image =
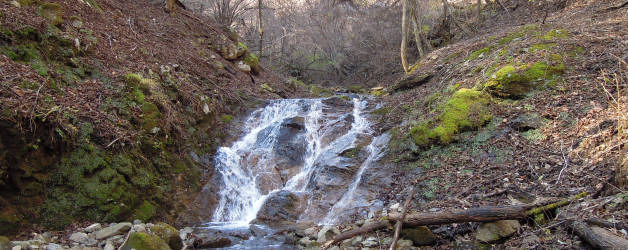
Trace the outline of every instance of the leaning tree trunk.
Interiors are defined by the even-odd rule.
[[[258,0],[258,23],[259,41],[259,53],[260,59],[263,55],[263,34],[262,15],[262,0]]]
[[[407,52],[407,35],[408,31],[407,20],[407,8],[408,0],[402,0],[402,33],[400,53],[402,65],[404,72],[408,73],[408,68],[406,52]]]
[[[419,5],[418,0],[413,0],[413,5],[411,11],[411,17],[413,25],[413,31],[418,54],[418,57],[421,58],[423,57],[424,53],[421,36],[422,28],[422,23],[419,21],[420,15],[418,12],[419,8]]]
[[[479,25],[481,25],[482,21],[481,11],[482,9],[482,4],[481,0],[477,0],[477,14],[476,12],[477,18],[477,24],[479,29]]]

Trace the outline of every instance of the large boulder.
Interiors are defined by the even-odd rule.
[[[170,246],[163,240],[157,236],[142,232],[132,232],[129,237],[125,244],[120,248],[123,250],[129,250],[133,249],[138,250],[153,250],[157,249],[164,250],[171,250]]]
[[[150,232],[163,240],[173,249],[180,249],[184,246],[182,240],[179,235],[179,231],[174,228],[166,223],[160,222],[150,228]]]
[[[300,203],[300,197],[289,191],[283,190],[271,194],[265,201],[256,217],[256,221],[273,227],[279,227],[294,224],[299,217],[303,209]]]

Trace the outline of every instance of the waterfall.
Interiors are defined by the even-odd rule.
[[[350,206],[366,169],[381,157],[389,137],[385,135],[373,138],[370,121],[366,117],[368,102],[367,98],[355,96],[348,102],[346,97],[333,99],[295,99],[273,100],[266,106],[251,113],[244,123],[243,136],[230,147],[222,147],[218,149],[215,159],[215,166],[220,182],[219,203],[213,215],[213,222],[224,222],[237,225],[246,225],[254,219],[269,196],[280,191],[288,191],[296,193],[309,193],[313,185],[312,181],[324,177],[316,176],[322,166],[333,166],[344,171],[355,171],[352,177],[334,181],[347,184],[339,201],[328,211],[321,212],[325,223],[332,223],[339,218],[331,214]],[[363,142],[365,137],[372,139],[365,149],[367,156],[356,171],[346,162],[350,160],[340,156],[343,151],[357,147],[359,143]]]

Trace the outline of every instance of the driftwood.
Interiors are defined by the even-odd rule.
[[[402,209],[402,214],[401,219],[396,222],[394,235],[390,248],[390,250],[395,250],[396,246],[402,226],[404,220],[407,212],[407,209],[414,195],[414,187],[411,187],[407,198]]]
[[[628,240],[618,236],[605,229],[595,226],[590,226],[583,222],[579,221],[573,221],[570,226],[575,233],[586,241],[594,247],[601,249],[628,249]]]
[[[395,213],[391,213],[388,219],[391,221],[401,221],[405,224],[413,226],[437,225],[454,223],[475,222],[488,222],[511,219],[524,219],[541,213],[545,213],[555,209],[569,204],[581,198],[585,197],[588,193],[584,192],[572,197],[548,203],[541,203],[526,205],[502,206],[493,206],[474,208],[463,210],[456,210],[439,212],[419,213],[411,213],[404,218],[404,214]],[[335,237],[323,245],[324,250],[335,244],[352,237],[390,226],[389,220],[385,220],[366,225],[360,228],[346,232]]]

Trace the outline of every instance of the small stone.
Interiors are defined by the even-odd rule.
[[[305,228],[304,233],[305,235],[312,238],[316,238],[318,234],[317,229],[316,227],[311,227],[306,229]]]
[[[74,242],[81,243],[88,241],[89,238],[87,234],[82,232],[75,232],[77,233],[73,233],[69,238],[69,240]]]
[[[400,204],[398,203],[396,203],[390,206],[390,210],[394,211],[399,209],[400,208]]]
[[[327,240],[332,238],[335,234],[333,229],[332,231],[332,226],[326,225],[318,232],[317,237],[317,242],[322,243],[326,242]]]
[[[401,234],[403,238],[411,240],[416,246],[430,245],[435,243],[437,238],[436,237],[430,230],[430,229],[424,226],[419,227],[407,229],[402,230]]]
[[[73,20],[71,23],[71,24],[73,27],[78,29],[82,27],[83,26],[83,22],[79,20]]]
[[[411,240],[400,239],[397,243],[397,247],[402,249],[404,248],[408,248],[413,246],[413,242]]]
[[[146,230],[145,226],[141,224],[136,224],[132,226],[132,230],[135,232],[145,232]]]
[[[100,230],[95,232],[95,238],[98,240],[104,239],[117,235],[123,234],[130,230],[132,226],[132,224],[128,222],[122,222],[124,223],[119,223],[109,227]]]
[[[203,111],[205,114],[209,114],[210,112],[210,110],[208,104],[205,103],[203,107]]]
[[[19,246],[15,246],[10,249],[12,250],[22,250],[22,247],[18,245]]]
[[[247,73],[251,71],[251,67],[242,61],[240,61],[237,63],[237,67],[239,70]]]
[[[309,237],[304,237],[302,238],[297,242],[301,245],[306,246],[310,244],[311,244],[312,240],[311,241]]]
[[[113,242],[109,241],[107,241],[104,248],[102,249],[107,250],[115,250],[115,244],[114,246]]]
[[[45,249],[48,250],[63,250],[64,248],[60,245],[52,243],[51,243],[47,245],[46,245]]]
[[[377,239],[373,237],[370,237],[360,243],[365,247],[374,247],[378,245]]]
[[[481,242],[487,243],[491,243],[496,242],[509,237],[513,235],[517,232],[520,227],[519,221],[515,220],[503,220],[489,223],[482,223],[479,227],[476,233],[476,239]]]
[[[358,237],[354,237],[351,242],[351,245],[355,246],[359,244],[360,244],[360,243],[363,239],[363,237],[361,236],[356,236]]]
[[[142,224],[142,221],[137,219],[135,220],[133,220],[133,224],[135,225],[140,224]]]
[[[102,225],[99,223],[94,223],[84,229],[83,228],[83,232],[87,233],[91,233],[99,230],[102,229]]]

